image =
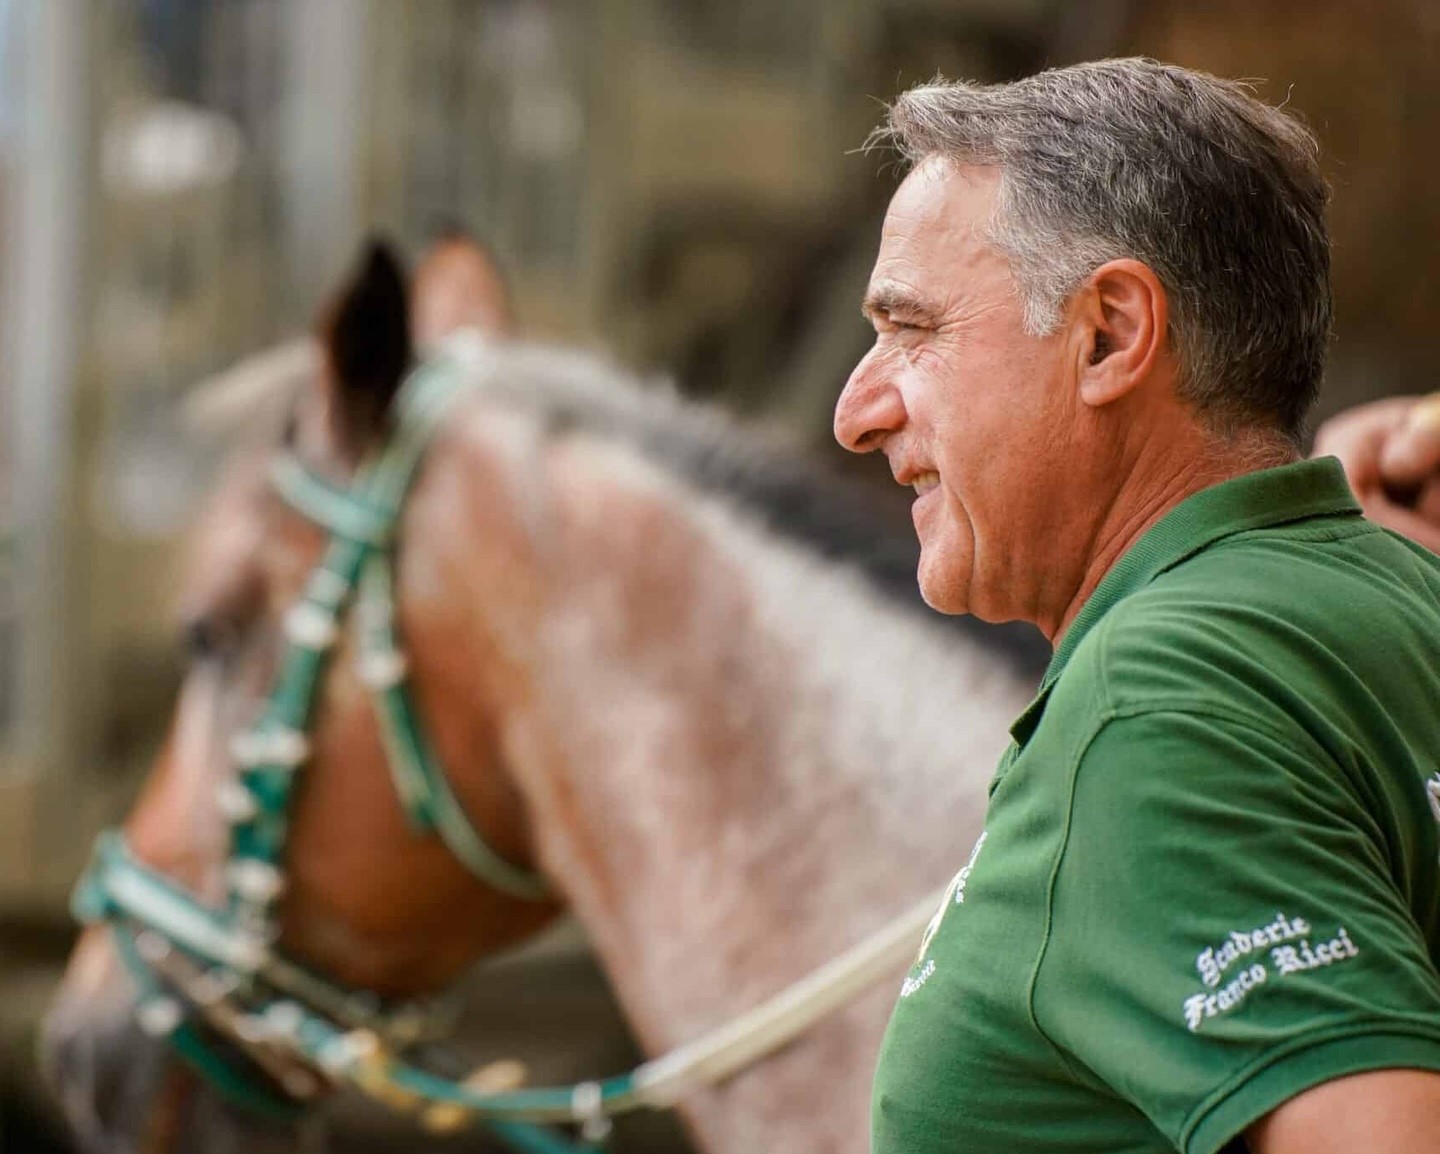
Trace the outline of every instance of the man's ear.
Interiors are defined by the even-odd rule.
[[[1096,408],[1122,398],[1150,377],[1165,352],[1168,320],[1168,299],[1163,285],[1150,267],[1134,259],[1119,259],[1103,264],[1093,272],[1077,295],[1077,322],[1083,337],[1076,349],[1081,361],[1077,369],[1081,401]]]

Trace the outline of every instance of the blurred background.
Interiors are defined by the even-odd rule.
[[[71,936],[63,903],[97,830],[123,813],[164,727],[180,671],[169,600],[176,543],[226,444],[224,420],[198,431],[185,415],[195,384],[242,357],[298,334],[367,231],[383,229],[415,254],[437,227],[461,223],[495,247],[511,279],[525,336],[593,346],[827,450],[833,398],[870,337],[857,309],[894,176],[857,149],[888,97],[935,74],[997,80],[1084,58],[1140,52],[1255,82],[1263,97],[1299,111],[1320,136],[1332,182],[1338,327],[1321,413],[1373,396],[1440,387],[1431,345],[1440,254],[1440,4],[1414,0],[836,0],[0,0],[0,844],[0,1151],[65,1149],[33,1070],[34,1027]]]

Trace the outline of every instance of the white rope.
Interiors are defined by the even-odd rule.
[[[858,994],[911,960],[943,894],[938,894],[917,905],[863,941],[737,1019],[636,1069],[634,1077],[636,1099],[653,1108],[667,1108],[697,1089],[714,1085],[791,1041]]]

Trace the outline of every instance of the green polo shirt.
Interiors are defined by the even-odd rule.
[[[1290,1096],[1337,1076],[1384,1067],[1440,1067],[1440,558],[1363,519],[1333,458],[1248,474],[1191,496],[1150,529],[1109,572],[1068,631],[993,780],[984,833],[975,848],[956,846],[959,872],[903,985],[878,1065],[873,1106],[873,1154],[1160,1154],[1214,1154]]]

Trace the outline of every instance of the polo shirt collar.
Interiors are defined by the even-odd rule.
[[[1285,524],[1319,516],[1361,514],[1338,459],[1327,456],[1245,474],[1192,494],[1162,517],[1109,570],[1067,630],[1048,667],[1036,698],[1010,729],[1013,737],[1022,746],[1037,726],[1048,695],[1079,645],[1113,607],[1160,575],[1225,538],[1246,531]]]

